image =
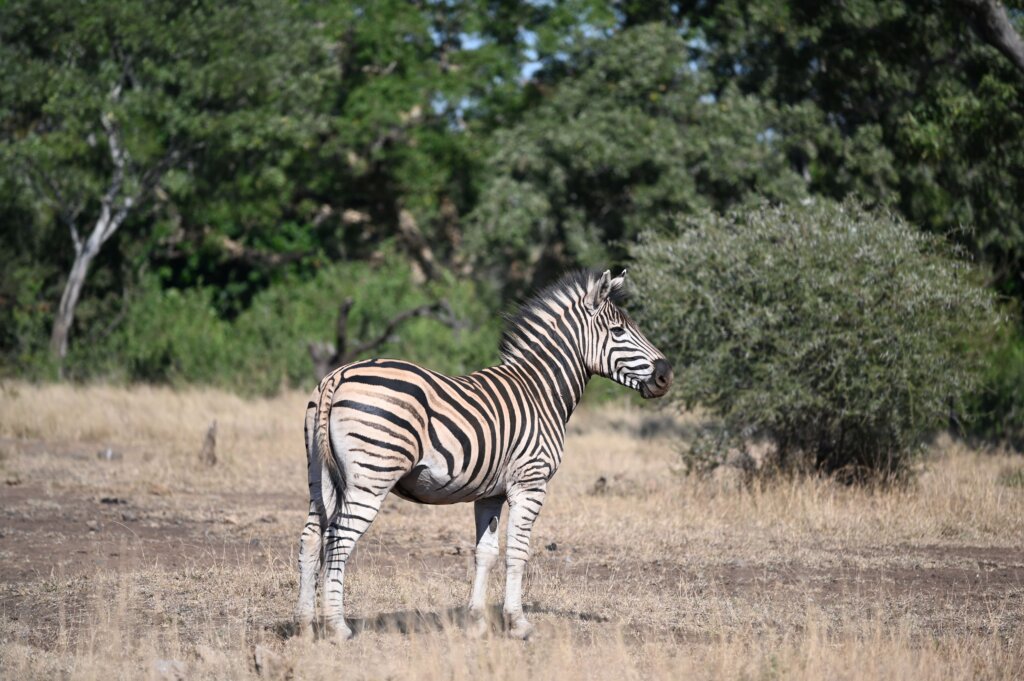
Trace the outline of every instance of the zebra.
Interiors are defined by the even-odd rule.
[[[573,271],[525,302],[507,321],[500,345],[501,364],[452,378],[397,359],[370,359],[341,366],[325,376],[311,395],[304,418],[310,500],[308,517],[300,538],[299,563],[300,580],[296,618],[303,634],[312,632],[318,577],[323,572],[322,606],[326,637],[340,641],[353,636],[344,616],[343,593],[345,566],[358,539],[368,530],[388,493],[423,504],[475,503],[475,573],[468,605],[472,633],[486,633],[485,598],[488,575],[499,556],[498,524],[505,504],[509,509],[506,538],[506,585],[503,612],[508,635],[525,639],[534,631],[522,608],[522,578],[529,555],[530,532],[545,500],[546,487],[562,461],[566,425],[592,375],[605,376],[650,398],[664,396],[673,381],[672,365],[616,303],[625,283],[625,270],[614,279],[608,272]]]

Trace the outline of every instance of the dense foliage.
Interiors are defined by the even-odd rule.
[[[981,389],[971,395],[968,407],[972,420],[967,426],[968,432],[988,440],[1008,444],[1020,451],[1024,451],[1024,339],[1011,331],[1003,335],[995,345],[986,359],[986,369]]]
[[[340,301],[350,297],[354,302],[349,315],[350,343],[375,339],[390,319],[402,311],[433,300],[445,299],[457,316],[449,325],[428,317],[407,321],[373,353],[379,356],[416,357],[437,370],[459,374],[496,362],[500,323],[491,312],[496,302],[481,297],[471,284],[447,279],[424,287],[413,282],[408,265],[392,255],[375,267],[365,263],[323,267],[313,279],[281,282],[259,292],[244,312],[229,320],[219,317],[209,289],[163,290],[155,277],[147,277],[124,302],[123,316],[109,334],[78,345],[72,354],[73,379],[102,377],[133,381],[212,384],[245,394],[271,394],[286,385],[308,385],[315,379],[307,346],[311,339],[331,338]]]
[[[1001,291],[1024,296],[1024,236],[1020,197],[1024,188],[1024,111],[1021,104],[1024,79],[1009,61],[981,38],[966,2],[943,0],[858,0],[851,2],[804,0],[690,0],[678,3],[626,2],[626,24],[658,20],[680,27],[692,27],[689,58],[712,82],[715,95],[734,89],[780,107],[799,106],[805,114],[779,129],[799,151],[789,161],[809,179],[811,192],[839,199],[851,193],[870,203],[893,205],[917,226],[945,235],[958,229],[958,239],[987,262]],[[1012,0],[1004,3],[1019,28],[1024,4]]]
[[[712,99],[706,98],[712,83],[688,65],[686,41],[679,32],[657,24],[626,29],[608,40],[600,51],[579,55],[578,72],[566,77],[553,95],[523,117],[521,124],[495,134],[495,149],[489,163],[491,174],[470,220],[469,243],[485,263],[519,263],[521,268],[510,275],[542,280],[576,262],[593,267],[625,260],[627,247],[645,228],[671,232],[674,214],[708,208],[723,209],[762,197],[783,201],[805,196],[806,184],[788,161],[788,139],[764,133],[781,125],[787,117],[775,107],[731,89]]]
[[[166,0],[12,0],[0,4],[0,237],[0,373],[7,375],[92,377],[232,383],[247,361],[262,372],[244,392],[303,382],[310,365],[301,344],[329,340],[338,295],[403,279],[414,293],[382,305],[375,323],[433,296],[466,296],[471,327],[444,358],[429,341],[389,348],[455,368],[493,357],[492,333],[503,303],[574,265],[626,266],[639,233],[677,236],[682,217],[749,208],[766,199],[777,204],[850,198],[900,214],[910,226],[963,246],[981,266],[989,284],[1019,310],[1024,291],[1024,75],[989,42],[963,2],[748,0],[505,2],[474,0],[298,3],[265,0],[183,3]],[[1019,366],[1020,326],[992,353],[986,389],[973,399],[982,435],[1005,438],[1024,428],[1024,400],[1002,365]],[[78,270],[85,282],[74,301],[67,356],[55,355],[53,340],[85,239],[108,214],[122,209],[124,222]],[[306,304],[317,309],[315,324],[299,320],[289,332],[255,323],[273,308],[281,328]],[[1004,2],[1020,28],[1021,4]]]
[[[964,261],[952,256],[941,239],[919,232],[891,213],[865,211],[854,202],[835,206],[819,200],[810,206],[758,209],[721,216],[709,213],[682,221],[679,236],[650,238],[636,248],[637,284],[644,304],[639,317],[653,340],[681,367],[674,395],[679,400],[712,408],[733,432],[770,438],[777,446],[781,466],[805,464],[831,473],[840,469],[902,473],[926,436],[946,422],[980,380],[981,358],[970,349],[997,330],[999,319],[992,294],[974,281],[975,273]]]

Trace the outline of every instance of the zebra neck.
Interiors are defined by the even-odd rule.
[[[563,296],[553,295],[527,304],[509,324],[502,338],[501,351],[503,363],[515,369],[538,403],[544,406],[552,421],[557,417],[564,426],[580,401],[590,375],[584,360],[583,346],[587,341],[580,301],[566,302]]]
[[[563,357],[558,358],[530,353],[525,354],[512,360],[506,360],[504,366],[515,372],[523,382],[524,386],[533,396],[538,403],[542,405],[564,425],[578,405],[591,375],[584,366],[582,361],[568,361]]]

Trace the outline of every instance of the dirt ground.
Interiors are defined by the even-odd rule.
[[[111,497],[89,488],[55,490],[39,483],[5,484],[0,490],[3,512],[0,548],[0,613],[31,632],[28,642],[45,650],[56,642],[62,613],[40,606],[36,589],[55,580],[85,584],[93,575],[113,576],[158,571],[169,577],[212,569],[254,568],[288,573],[295,564],[296,529],[305,521],[301,494],[175,494],[173,501],[158,493]],[[844,547],[816,544],[792,546],[793,561],[733,560],[694,565],[686,556],[669,556],[651,561],[627,555],[605,555],[557,542],[557,528],[551,528],[542,541],[553,540],[534,550],[531,572],[558,574],[569,583],[586,578],[595,590],[613,590],[617,583],[644,583],[651,592],[670,593],[688,587],[713,588],[718,597],[758,598],[768,590],[785,599],[808,599],[824,607],[841,605],[870,592],[920,619],[922,630],[942,631],[1005,612],[1008,632],[1024,617],[1024,546],[979,546],[938,544],[863,546],[852,552]],[[392,516],[415,513],[417,506],[393,497],[352,562],[353,582],[362,571],[379,575],[399,568],[424,570],[450,579],[455,587],[467,577],[472,557],[471,506],[462,506],[465,527],[426,527],[414,544]],[[616,613],[549,612],[537,601],[532,609],[557,617],[607,623]],[[65,605],[64,626],[75,620],[82,603]],[[284,613],[269,613],[260,626],[280,627]],[[356,628],[368,626],[357,619]]]
[[[564,662],[577,678],[605,678],[612,667],[572,668],[573,660],[608,658],[608,664],[647,677],[688,670],[706,678],[780,677],[891,678],[1018,678],[1024,671],[1024,489],[999,483],[1024,463],[1010,454],[977,454],[947,440],[938,445],[916,483],[901,490],[857,490],[822,481],[782,481],[756,488],[683,476],[677,468],[679,443],[687,426],[650,429],[647,412],[620,407],[586,411],[573,424],[566,456],[536,530],[524,597],[543,642],[489,650],[488,664],[524,648]],[[297,538],[305,516],[303,451],[289,418],[296,395],[257,405],[206,394],[87,392],[53,396],[38,388],[19,386],[0,395],[0,668],[26,676],[155,678],[318,677],[302,660],[333,656],[331,643],[295,642],[290,616],[295,595]],[[472,569],[472,506],[423,507],[392,497],[354,555],[345,589],[356,638],[346,656],[352,677],[460,678],[462,666],[422,667],[411,662],[418,655],[432,660],[441,645],[454,660],[474,648],[460,634]],[[196,454],[212,417],[220,419],[219,462],[207,467]],[[854,662],[867,650],[891,652],[877,674]],[[153,425],[154,404],[183,399],[169,423]],[[93,399],[135,405],[110,408],[116,418],[89,413]],[[499,609],[503,574],[492,577],[490,601]],[[501,672],[507,678],[538,675],[527,659],[522,675]],[[275,663],[253,661],[258,648]],[[466,675],[483,662],[472,653]],[[64,421],[47,426],[46,409]]]

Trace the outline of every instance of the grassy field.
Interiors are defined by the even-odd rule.
[[[343,645],[294,638],[290,617],[297,587],[296,548],[307,505],[302,430],[304,393],[253,402],[215,391],[4,384],[0,387],[0,674],[3,678],[596,679],[686,678],[701,679],[1018,679],[1024,677],[1024,464],[1019,456],[977,453],[947,440],[937,442],[915,484],[890,490],[848,488],[822,480],[781,481],[754,487],[682,475],[678,449],[696,425],[694,416],[671,420],[626,406],[583,411],[574,418],[563,464],[536,528],[524,599],[539,636],[525,643],[504,638],[496,617],[492,636],[477,641],[461,628],[472,573],[472,506],[422,507],[392,497],[353,557],[346,586],[355,639]],[[201,463],[199,453],[207,428],[217,419],[217,464]],[[499,611],[503,573],[492,576],[490,600]]]

